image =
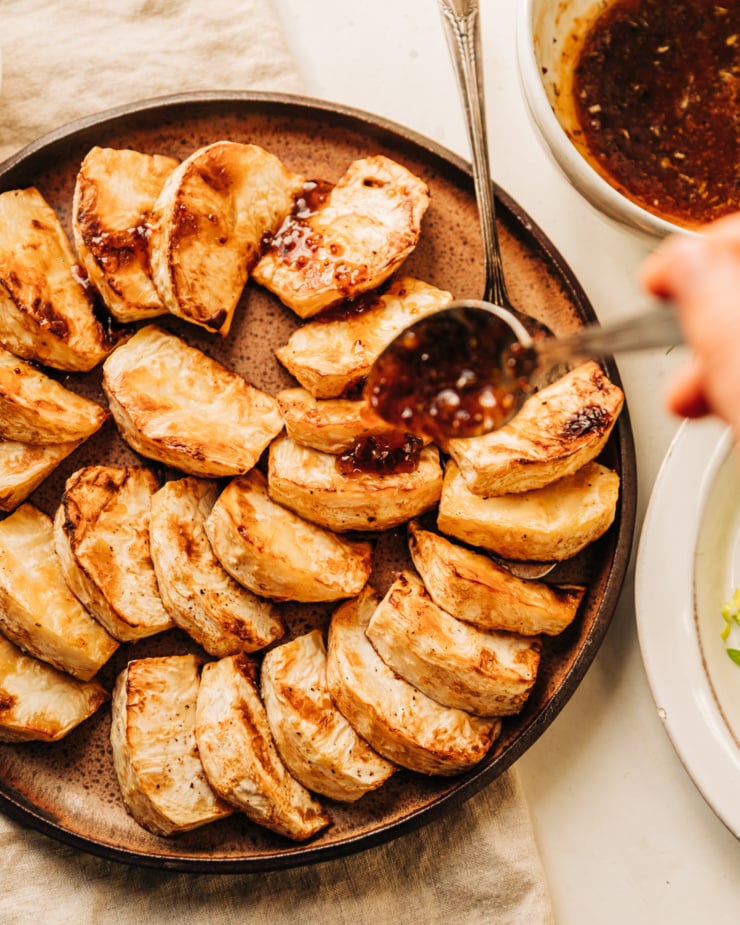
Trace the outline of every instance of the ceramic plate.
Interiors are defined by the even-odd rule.
[[[740,774],[740,667],[727,656],[723,632],[722,606],[740,586],[740,459],[733,447],[730,431],[714,419],[684,423],[676,434],[659,473],[647,511],[638,552],[636,578],[636,606],[639,637],[644,663],[658,711],[680,760],[710,807],[735,835],[740,838],[740,801],[736,798]],[[737,626],[728,642],[737,646]]]
[[[577,619],[561,636],[547,641],[537,684],[522,714],[505,722],[503,735],[479,767],[452,780],[402,773],[352,806],[332,805],[333,826],[309,844],[295,845],[236,816],[171,840],[157,838],[136,825],[123,808],[111,762],[108,713],[103,709],[59,744],[0,745],[0,808],[51,835],[95,854],[140,865],[202,871],[239,871],[295,866],[355,851],[394,837],[448,811],[499,775],[546,729],[573,692],[597,652],[616,605],[630,553],[635,517],[635,462],[629,420],[625,410],[604,453],[603,461],[620,473],[623,485],[615,523],[604,538],[553,574],[553,580],[580,580],[589,588]],[[278,155],[289,168],[308,177],[336,181],[355,158],[381,152],[399,161],[426,180],[433,196],[419,245],[403,270],[460,296],[479,296],[484,289],[483,262],[470,166],[446,150],[402,128],[360,112],[307,99],[266,94],[205,94],[148,101],[69,125],[35,143],[0,167],[0,189],[37,185],[68,227],[74,182],[82,158],[93,145],[127,147],[184,158],[201,145],[224,138],[258,144]],[[546,237],[514,201],[498,189],[499,220],[509,288],[515,302],[557,331],[572,330],[595,316],[576,280]],[[292,383],[272,354],[296,326],[296,319],[264,290],[247,285],[230,335],[223,340],[169,318],[161,323],[265,389],[274,392]],[[108,425],[61,466],[30,500],[52,514],[58,504],[65,478],[80,465],[137,461]],[[394,569],[407,563],[404,531],[392,531],[379,539],[373,583],[382,591]],[[328,623],[329,608],[290,605],[282,608],[291,634]],[[136,644],[136,656],[187,651],[193,644],[176,631]],[[99,675],[108,687],[134,650],[124,645]],[[101,399],[99,373],[74,379],[74,388]],[[609,375],[619,383],[617,368],[608,364]]]

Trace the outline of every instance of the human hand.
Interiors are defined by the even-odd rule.
[[[640,269],[640,279],[645,288],[660,297],[671,299],[674,303],[685,339],[692,351],[691,359],[674,375],[666,395],[666,404],[673,413],[692,418],[714,413],[730,424],[740,440],[740,212],[704,226],[699,235],[677,234],[665,240],[643,263]]]

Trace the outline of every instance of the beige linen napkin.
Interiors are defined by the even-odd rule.
[[[195,90],[267,90],[279,92],[299,92],[302,88],[269,0],[0,0],[0,41],[3,71],[0,105],[0,161],[44,133],[73,119],[144,98]]]
[[[211,925],[240,922],[286,925],[298,922],[351,925],[462,923],[466,925],[547,925],[553,921],[547,889],[518,775],[513,769],[447,816],[390,843],[338,860],[292,870],[244,875],[195,875],[124,867],[75,850],[0,815],[0,921],[5,925],[73,923],[136,925],[196,922]],[[0,0],[0,39],[3,73],[0,95],[0,160],[65,122],[135,100],[190,90],[241,89],[300,92],[302,87],[269,0]]]
[[[202,875],[125,868],[53,842],[40,834],[0,821],[0,921],[5,925],[150,925],[184,925],[242,925],[476,925],[553,925],[548,899],[533,840],[525,803],[516,774],[510,772],[447,816],[394,841],[345,858],[290,870],[240,875]]]

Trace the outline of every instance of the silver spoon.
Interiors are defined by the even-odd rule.
[[[423,318],[403,330],[378,356],[368,376],[365,394],[376,415],[407,431],[429,437],[444,447],[450,439],[480,436],[502,426],[512,419],[535,389],[563,373],[563,365],[587,358],[682,344],[682,337],[675,312],[663,305],[608,325],[590,324],[569,335],[534,340],[526,326],[508,309],[480,300],[463,300]]]
[[[543,334],[552,333],[544,325],[520,312],[512,305],[506,286],[495,212],[495,199],[491,175],[485,114],[483,73],[479,23],[479,0],[438,0],[446,39],[453,64],[464,108],[465,121],[471,152],[473,176],[484,254],[485,276],[484,300],[506,307],[526,325],[529,330]],[[502,560],[497,560],[514,574],[523,578],[539,578],[551,571],[554,565],[538,566],[518,565]]]
[[[552,381],[554,372],[570,361],[601,355],[678,345],[683,341],[675,312],[664,306],[610,325],[589,325],[570,335],[534,340],[526,326],[509,310],[484,301],[466,300],[423,318],[400,333],[377,358],[368,377],[365,394],[375,413],[395,426],[427,436],[444,447],[449,438],[479,436],[505,424],[512,419],[539,383]],[[490,556],[519,578],[543,579],[558,563],[517,563]]]

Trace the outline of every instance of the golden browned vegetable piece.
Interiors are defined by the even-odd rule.
[[[304,519],[271,499],[265,477],[256,468],[245,476],[235,479],[223,490],[205,523],[206,532],[217,557],[229,574],[256,594],[270,599],[308,602],[337,600],[358,594],[368,579],[372,568],[372,548],[370,543],[347,539]]]
[[[197,703],[196,735],[200,756],[211,786],[225,800],[245,813],[252,821],[295,841],[304,841],[328,826],[332,821],[319,802],[289,773],[275,747],[264,707],[256,686],[256,667],[245,655],[229,657],[204,665]]]
[[[58,444],[85,440],[99,429],[109,416],[108,411],[95,402],[75,393],[31,364],[0,347],[0,439],[39,444]]]
[[[366,634],[383,661],[401,677],[439,703],[481,716],[505,716],[520,712],[530,693],[536,679],[540,660],[540,644],[538,639],[512,633],[483,630],[457,619],[432,601],[419,578],[410,571],[404,571],[397,577],[376,609],[366,629]]]
[[[276,398],[288,436],[297,443],[323,452],[338,455],[350,449],[358,438],[394,434],[398,429],[376,416],[365,399],[338,398],[321,400],[315,398],[304,388],[289,388],[277,393]]]
[[[258,146],[222,140],[196,150],[170,174],[154,207],[151,222],[151,266],[156,287],[169,312],[208,330],[225,335],[229,332],[235,309],[250,273],[258,259],[264,236],[275,232],[293,207],[294,200],[303,188],[303,178],[287,170],[277,157]]]
[[[110,737],[114,765],[124,803],[134,819],[152,833],[163,836],[189,831],[230,815],[234,809],[218,797],[210,787],[198,754],[195,732],[197,699],[200,682],[200,661],[194,654],[131,660],[117,678],[113,693]]]
[[[17,355],[60,370],[89,371],[113,349],[115,341],[110,339],[94,312],[92,295],[81,281],[77,258],[56,213],[35,187],[0,193],[0,342]]]
[[[506,558],[523,561],[561,561],[572,557],[603,535],[613,523],[619,494],[620,479],[617,473],[595,462],[589,462],[575,473],[543,487],[529,491],[483,498],[471,492],[455,463],[451,460],[446,468],[437,524],[442,532]]]
[[[166,179],[178,164],[176,159],[159,155],[151,155],[128,149],[117,149],[95,146],[86,155],[77,174],[73,202],[73,234],[78,255],[92,285],[96,288],[112,315],[122,322],[138,321],[163,314],[167,311],[152,280],[149,253],[149,221],[152,209]]]
[[[528,635],[555,635],[561,632],[573,621],[586,590],[584,585],[552,585],[541,581],[520,579],[484,554],[456,543],[413,522],[408,527],[410,553],[415,567],[432,599],[444,610],[483,629],[508,631]]]
[[[339,398],[350,388],[366,378],[375,359],[400,331],[413,322],[448,305],[452,298],[450,293],[408,276],[394,278],[381,294],[369,294],[358,299],[347,314],[307,322],[293,332],[286,343],[275,351],[277,358],[308,392],[317,398]]]
[[[242,377],[176,336],[155,325],[147,325],[141,329],[106,360],[103,369],[103,385],[115,423],[123,439],[138,453],[192,475],[210,477],[232,476],[244,473],[253,467],[268,444],[284,427],[275,398],[253,386]]]
[[[313,630],[270,650],[263,659],[261,673],[261,690],[271,731],[281,757],[292,774],[309,790],[339,801],[352,802],[385,783],[398,768],[378,755],[355,731],[334,705],[326,685],[326,650],[320,630]]]
[[[90,680],[117,650],[119,644],[86,610],[68,587],[55,551],[52,521],[45,513],[26,502],[0,523],[0,629],[5,636],[29,654],[83,681]]]
[[[122,641],[134,641],[174,627],[174,622],[165,608],[160,595],[150,552],[150,513],[152,496],[159,486],[157,479],[151,471],[142,467],[89,466],[76,471],[67,479],[63,496],[54,520],[55,544],[66,582],[82,603],[113,636]]]
[[[398,676],[379,656],[366,635],[366,629],[381,599],[373,589],[367,586],[358,597],[341,605],[332,615],[327,646],[327,681],[330,693],[339,709],[360,735],[378,752],[390,761],[412,770],[431,775],[454,775],[479,764],[500,733],[501,719],[476,717],[462,710],[441,705]]]
[[[78,441],[44,445],[0,439],[0,511],[12,511],[20,504],[55,470],[59,463],[72,453],[83,441]]]
[[[95,713],[97,709],[109,699],[107,691],[96,681],[80,681],[24,653],[5,638],[0,635],[0,742],[58,741]]]
[[[620,388],[611,382],[596,362],[587,361],[530,397],[521,410],[508,424],[483,436],[450,440],[445,448],[455,460],[468,487],[473,493],[485,497],[535,489],[572,474],[600,453],[610,435],[623,406],[624,396]]]
[[[302,211],[293,214],[283,225],[254,269],[253,278],[267,288],[302,318],[314,316],[328,307],[377,287],[392,275],[416,247],[421,231],[421,222],[429,204],[429,192],[426,183],[399,164],[384,156],[376,155],[356,160],[338,182],[315,207],[307,201]]]
[[[187,477],[169,481],[151,497],[150,539],[151,553],[161,597],[172,619],[210,654],[217,657],[259,650],[281,638],[286,630],[274,604],[255,595],[232,578],[217,559],[205,532],[205,523],[218,496],[219,488],[215,481]]]
[[[280,436],[270,445],[268,471],[269,493],[274,501],[294,511],[302,517],[328,529],[340,532],[356,530],[377,532],[393,528],[432,508],[440,498],[443,475],[437,447],[430,444],[422,449],[416,467],[409,471],[361,471],[344,474],[337,466],[337,457],[298,444],[286,436]]]

